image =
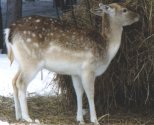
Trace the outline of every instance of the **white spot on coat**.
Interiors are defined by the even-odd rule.
[[[36,43],[33,43],[33,47],[34,46],[38,48],[40,46]]]
[[[34,33],[31,34],[33,35],[31,36],[36,37],[36,34]]]
[[[31,42],[31,38],[27,38],[27,42]]]
[[[27,32],[25,31],[22,32],[25,34],[27,34]]]
[[[34,21],[37,22],[37,23],[41,21],[38,19]]]
[[[39,37],[42,38],[42,34],[39,34]]]

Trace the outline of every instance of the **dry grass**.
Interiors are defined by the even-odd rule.
[[[41,124],[42,125],[44,124],[49,125],[74,125],[76,124],[74,111],[66,109],[65,103],[63,103],[63,99],[62,101],[60,97],[51,97],[38,96],[34,97],[28,98],[28,102],[30,117],[31,115],[32,119],[39,119]],[[7,121],[10,123],[15,124],[15,123],[22,124],[28,124],[28,123],[20,121],[21,122],[17,122],[15,119],[14,103],[12,98],[10,98],[0,97],[0,120]]]
[[[74,110],[70,110],[70,108],[65,108],[67,107],[61,97],[45,97],[37,96],[39,97],[34,97],[28,98],[28,103],[29,107],[30,115],[33,119],[37,119],[36,118],[40,120],[40,125],[77,125],[75,118],[75,112]],[[99,118],[100,119],[99,121],[101,125],[153,125],[154,123],[154,116],[148,115],[138,115],[127,113],[121,113],[119,112],[115,115],[106,115]],[[17,122],[15,119],[14,108],[14,104],[13,99],[9,98],[0,97],[0,120],[7,121],[11,124],[9,125],[39,125],[35,123],[31,123],[21,122],[23,121]],[[89,115],[88,111],[85,117],[87,123],[89,123]],[[88,125],[93,125],[91,124],[85,124]]]

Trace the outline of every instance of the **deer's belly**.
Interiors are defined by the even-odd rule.
[[[79,75],[81,71],[83,63],[87,61],[89,57],[89,53],[87,51],[87,53],[80,51],[81,52],[70,50],[66,50],[66,49],[54,46],[52,47],[50,47],[50,48],[46,53],[43,58],[45,58],[42,60],[45,60],[45,68],[46,68],[52,71],[60,74],[75,75]]]
[[[58,60],[54,60],[46,61],[45,64],[45,68],[58,74],[75,75],[78,75],[80,73],[81,65],[79,62],[71,62],[71,61],[56,59]]]

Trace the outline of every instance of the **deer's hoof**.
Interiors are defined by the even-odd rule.
[[[89,125],[100,125],[99,122],[93,122]]]
[[[22,121],[26,121],[26,122],[30,123],[34,122],[31,118],[27,117],[28,118],[22,118]]]
[[[85,122],[84,121],[80,121],[79,120],[78,125],[85,125]]]

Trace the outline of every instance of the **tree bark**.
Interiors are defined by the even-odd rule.
[[[18,19],[22,17],[22,0],[7,0],[6,7],[7,13],[6,11],[6,16],[7,18],[5,26],[3,27],[2,22],[2,14],[1,12],[0,19],[0,49],[2,49],[2,53],[6,53],[6,46],[4,45],[3,34],[3,28],[4,28],[9,27],[10,24],[14,22]],[[2,33],[2,36],[1,35]]]
[[[22,17],[22,0],[16,0],[16,18],[19,19]]]
[[[1,4],[1,0],[0,1],[0,54],[2,52],[3,44],[3,28],[2,21],[2,17]]]
[[[18,19],[22,17],[22,0],[7,0],[8,7],[8,11],[7,14],[8,12],[7,16],[8,18],[7,21],[8,19],[7,26],[8,26],[12,23],[16,21]]]

